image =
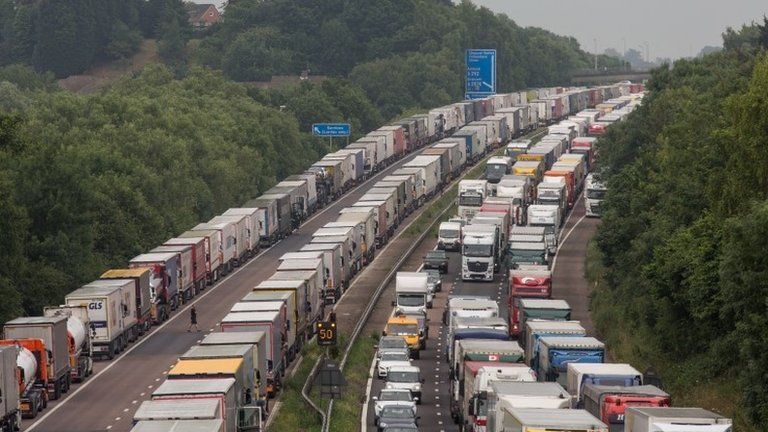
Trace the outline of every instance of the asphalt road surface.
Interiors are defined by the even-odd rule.
[[[152,392],[163,380],[180,355],[196,344],[208,333],[216,330],[219,322],[239,300],[257,284],[272,275],[277,265],[279,257],[288,252],[296,251],[310,240],[311,234],[325,224],[337,218],[339,210],[352,204],[375,182],[415,156],[411,155],[379,173],[361,186],[349,192],[340,199],[323,209],[291,235],[242,266],[216,285],[208,288],[191,303],[176,311],[172,318],[132,345],[124,354],[112,361],[96,362],[95,374],[84,383],[74,385],[64,399],[49,403],[48,408],[35,419],[23,421],[23,430],[41,432],[126,432],[131,429],[133,415],[142,401],[148,400]],[[189,308],[193,303],[197,309],[200,332],[187,332],[189,321]]]
[[[507,318],[508,281],[504,274],[497,274],[493,282],[463,282],[460,277],[461,255],[457,252],[449,252],[449,270],[442,278],[443,290],[435,296],[432,309],[428,310],[430,329],[426,349],[421,352],[420,359],[411,361],[413,365],[419,366],[425,379],[422,389],[422,404],[417,407],[420,429],[424,432],[458,431],[458,427],[450,416],[449,368],[445,359],[446,331],[440,320],[449,295],[486,295],[499,301],[501,316]],[[585,211],[583,199],[579,199],[578,203],[571,213],[562,232],[561,243],[554,263],[553,286],[553,298],[567,300],[572,308],[572,319],[580,320],[591,336],[595,330],[589,314],[589,288],[584,275],[584,261],[587,244],[600,220],[583,218]],[[420,253],[416,253],[403,267],[402,271],[417,271],[423,252],[436,246],[436,239],[430,239]],[[373,403],[369,400],[367,410],[367,431],[375,431]],[[373,377],[370,395],[377,396],[386,382]],[[391,307],[387,307],[394,294],[394,282],[391,288],[392,294],[382,296],[380,306],[391,314]],[[380,313],[384,318],[378,317],[379,331],[383,328],[388,313]]]

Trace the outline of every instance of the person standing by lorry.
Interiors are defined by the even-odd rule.
[[[190,311],[190,323],[187,332],[190,332],[192,327],[194,326],[197,333],[198,332],[200,331],[198,327],[197,320],[197,312],[195,306],[192,306],[191,310]]]

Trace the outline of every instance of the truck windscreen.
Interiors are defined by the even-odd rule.
[[[492,245],[474,245],[470,244],[464,246],[463,255],[471,257],[488,257],[492,256]]]
[[[482,205],[482,201],[483,199],[481,195],[476,193],[463,193],[459,198],[459,205],[464,206],[473,206],[478,207]]]
[[[604,199],[605,194],[607,190],[599,189],[589,189],[586,191],[586,195],[588,199]]]
[[[425,304],[425,296],[420,294],[397,294],[397,304],[401,306],[421,306]]]

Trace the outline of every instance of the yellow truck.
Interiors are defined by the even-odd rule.
[[[542,158],[541,160],[519,160],[512,166],[512,175],[521,175],[531,177],[536,185],[542,180],[544,171],[544,162]]]
[[[382,334],[384,336],[401,336],[405,339],[411,353],[411,356],[416,359],[420,358],[420,352],[425,346],[424,334],[420,327],[419,321],[415,317],[404,315],[394,315],[389,318]]]

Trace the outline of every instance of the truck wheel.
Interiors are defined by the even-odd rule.
[[[59,379],[54,385],[54,390],[53,395],[51,399],[54,400],[58,400],[61,396],[61,382]]]
[[[414,354],[414,359],[418,360],[419,358],[420,360],[420,350],[416,350]]]

